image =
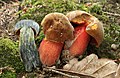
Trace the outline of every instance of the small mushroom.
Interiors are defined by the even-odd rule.
[[[83,54],[83,53],[86,49],[88,44],[90,43],[96,45],[96,47],[100,47],[99,46],[103,40],[104,32],[103,26],[101,22],[95,17],[86,12],[78,10],[74,11],[69,12],[67,15],[66,15],[71,23],[75,29],[74,36],[75,34],[75,39],[73,40],[69,50],[70,50],[70,54],[76,56]]]
[[[38,53],[35,43],[34,38],[34,34],[37,35],[39,31],[39,27],[38,23],[34,22],[36,21],[30,20],[22,20],[18,22],[17,23],[15,26],[15,33],[20,36],[19,41],[19,48],[21,57],[25,67],[25,70],[29,72],[32,71],[33,68],[35,68],[40,65],[39,56],[38,58]]]
[[[45,40],[44,38],[40,45],[39,50],[40,58],[41,62],[45,65],[50,66],[54,65],[59,58],[61,51],[63,47],[64,43],[66,40],[70,40],[74,39],[73,33],[74,29],[66,16],[61,13],[51,13],[47,15],[46,15],[44,19],[42,20],[41,24],[43,27],[43,31],[45,35]]]

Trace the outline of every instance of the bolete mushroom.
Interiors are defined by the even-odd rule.
[[[42,20],[41,24],[43,27],[43,31],[45,35],[45,40],[44,38],[40,45],[39,50],[40,58],[41,62],[45,65],[50,66],[54,65],[59,58],[61,51],[63,47],[65,41],[68,40],[72,40],[74,38],[73,33],[74,29],[73,27],[66,16],[64,14],[60,13],[51,13],[47,15],[46,15],[44,19]]]
[[[96,45],[96,48],[97,46],[98,48],[101,43],[103,39],[104,32],[102,23],[95,17],[88,13],[83,11],[77,10],[76,11],[72,11],[68,13],[66,14],[68,15],[66,15],[73,26],[75,30],[74,35],[75,35],[75,39],[73,40],[71,45],[69,49],[70,50],[70,54],[74,56],[77,56],[83,54],[83,53],[86,49],[86,47],[87,47],[89,43]]]
[[[32,71],[32,68],[35,68],[40,65],[39,56],[38,58],[38,53],[35,43],[34,38],[34,34],[37,35],[39,31],[39,27],[38,23],[34,22],[36,21],[30,20],[22,20],[18,22],[17,23],[15,26],[15,33],[18,35],[20,35],[19,42],[19,48],[21,57],[25,67],[25,70],[29,72]]]

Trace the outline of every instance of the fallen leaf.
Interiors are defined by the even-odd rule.
[[[76,61],[76,59],[75,58],[69,61],[69,63],[64,66],[63,69],[69,70],[70,71],[74,71],[74,72],[86,75],[92,76],[96,78],[115,78],[115,74],[116,76],[116,78],[118,78],[120,75],[120,65],[119,68],[117,63],[116,63],[112,60],[104,58],[98,59],[98,56],[94,54],[92,54],[88,56],[87,57],[80,61]],[[73,61],[74,59],[74,63]],[[117,73],[116,71],[117,69]]]
[[[115,78],[120,78],[120,63],[119,63],[116,73]]]

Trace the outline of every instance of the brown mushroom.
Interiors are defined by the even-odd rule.
[[[96,45],[96,47],[100,47],[99,46],[101,43],[103,39],[104,32],[102,23],[95,17],[86,12],[78,10],[74,11],[69,12],[67,15],[66,15],[71,23],[75,29],[75,33],[73,34],[75,34],[75,38],[72,43],[70,47],[70,54],[75,56],[80,55],[85,51],[87,46],[89,43],[90,42],[92,44]]]
[[[61,13],[51,13],[47,15],[46,15],[44,19],[42,20],[41,25],[43,26],[43,30],[45,35],[45,39],[41,42],[39,49],[40,57],[41,62],[45,65],[50,66],[54,65],[59,58],[61,51],[63,47],[64,43],[66,40],[70,40],[74,39],[73,33],[74,29],[66,16]]]

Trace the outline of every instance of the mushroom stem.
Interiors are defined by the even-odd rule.
[[[70,55],[74,56],[78,56],[82,54],[83,54],[87,47],[90,41],[90,35],[86,32],[86,28],[87,24],[85,23],[86,24],[82,24],[75,27],[75,33],[74,31],[75,39],[73,43],[69,49],[70,51]]]
[[[61,51],[63,47],[63,43],[50,41],[45,39],[44,38],[40,45],[39,49],[40,57],[41,62],[45,65],[50,66],[54,65],[56,62],[56,60],[57,62],[61,53]]]
[[[25,67],[25,70],[29,72],[33,71],[32,70],[32,68],[35,68],[40,65],[39,57],[38,56],[38,52],[35,44],[34,37],[34,33],[32,29],[33,28],[23,27],[20,31],[20,42],[19,46],[20,50],[20,54]]]

